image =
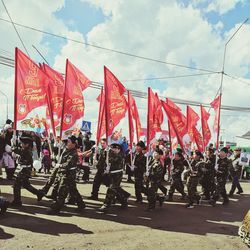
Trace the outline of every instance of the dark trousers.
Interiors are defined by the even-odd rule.
[[[98,197],[98,194],[101,184],[103,184],[107,186],[109,186],[110,182],[110,178],[109,175],[105,174],[104,176],[103,171],[104,170],[98,170],[95,175],[92,188],[92,193],[91,191],[92,196],[97,197]]]
[[[211,196],[215,189],[215,185],[214,180],[213,178],[206,177],[208,178],[202,178],[200,181],[201,187],[202,185],[202,192],[205,197],[205,199],[210,200]]]
[[[21,202],[21,190],[22,186],[24,188],[35,195],[38,195],[40,192],[30,184],[29,178],[31,173],[31,170],[25,170],[25,172],[20,172],[17,176],[13,186],[14,196],[14,202]]]
[[[215,187],[215,191],[214,191],[212,199],[215,201],[219,200],[220,196],[222,196],[222,198],[223,198],[225,202],[226,200],[227,202],[228,198],[225,186],[226,186],[226,179],[221,178],[217,178],[217,181]]]
[[[234,193],[236,189],[237,188],[239,192],[242,192],[243,190],[239,182],[239,178],[236,174],[236,176],[233,176],[232,184],[231,189],[229,193],[230,195],[234,194]]]
[[[72,198],[77,204],[79,208],[84,206],[84,203],[80,194],[78,190],[77,189],[75,179],[75,174],[70,174],[66,175],[62,174],[59,174],[59,183],[57,193],[57,198],[56,202],[51,205],[53,206],[51,206],[53,210],[60,211],[62,208],[69,193]]]
[[[146,194],[147,193],[147,189],[146,188],[143,184],[143,177],[135,177],[134,188],[135,186],[135,192],[136,200],[138,201],[142,201],[142,193]]]
[[[171,182],[170,190],[169,191],[169,195],[173,195],[176,189],[180,194],[181,192],[182,196],[185,196],[184,187],[183,183],[181,179],[182,178],[173,178]]]
[[[122,204],[126,202],[129,195],[126,191],[121,188],[120,186],[122,179],[123,173],[121,172],[119,173],[111,174],[110,177],[110,185],[107,191],[104,203],[105,204],[108,206],[110,206],[112,202],[115,198]]]

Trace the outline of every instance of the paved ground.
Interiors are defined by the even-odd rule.
[[[205,204],[197,206],[193,209],[187,209],[183,206],[186,204],[178,200],[179,196],[175,196],[176,202],[172,203],[165,202],[162,208],[158,207],[153,213],[146,212],[146,203],[139,205],[134,204],[134,194],[133,185],[123,181],[123,187],[132,194],[129,204],[129,208],[125,210],[120,209],[118,205],[111,208],[109,214],[103,214],[97,211],[97,208],[101,206],[106,191],[106,187],[101,188],[100,202],[85,200],[87,204],[86,210],[80,215],[75,212],[75,206],[69,206],[65,207],[61,215],[57,216],[47,215],[46,213],[51,201],[46,199],[38,203],[35,196],[22,189],[23,200],[24,206],[19,210],[9,208],[8,213],[0,218],[0,249],[91,249],[95,250],[100,249],[174,249],[235,249],[248,249],[241,241],[237,234],[238,228],[244,216],[250,207],[250,182],[245,182],[242,184],[245,192],[244,195],[236,195],[226,207],[219,204],[214,208]],[[11,182],[0,180],[1,193],[10,200],[12,199],[12,193]],[[78,187],[83,197],[89,196],[91,191],[91,183],[87,184],[80,183]],[[32,183],[39,188],[44,184],[46,178],[41,176],[32,179]]]

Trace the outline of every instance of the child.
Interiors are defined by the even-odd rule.
[[[158,187],[162,184],[161,183],[163,172],[163,167],[160,159],[163,154],[163,151],[160,149],[156,149],[154,153],[153,154],[153,158],[149,164],[149,169],[146,173],[149,182],[148,195],[148,211],[153,211],[151,210],[155,209],[156,201],[159,200],[160,204],[161,207],[164,200],[164,197],[160,197],[157,194]]]
[[[43,152],[42,164],[44,169],[44,173],[46,174],[50,174],[51,163],[52,165],[50,154],[48,150],[46,149],[44,149]]]

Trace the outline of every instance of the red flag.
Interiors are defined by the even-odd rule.
[[[203,139],[200,133],[195,126],[194,128],[193,126],[193,133],[195,141],[196,144],[198,149],[200,152],[204,152]]]
[[[49,86],[50,100],[51,108],[53,116],[54,128],[61,125],[62,109],[63,104],[64,88],[64,80],[61,74],[50,67],[46,64],[43,64],[43,69],[44,71],[48,76],[51,80]]]
[[[116,77],[108,68],[104,66],[104,78],[105,100],[105,106],[106,128],[106,135],[107,137],[111,135],[114,129],[118,124],[122,118],[124,118],[126,113],[127,107],[127,103],[124,94],[126,90],[124,86],[122,84]]]
[[[154,121],[155,103],[155,98],[153,91],[150,89],[152,88],[148,88],[148,107],[147,124],[147,145],[149,152],[150,150],[150,143],[153,139],[155,136],[156,131],[155,130]]]
[[[82,92],[86,87],[90,85],[91,81],[82,73],[67,59],[66,64],[65,88],[64,94],[63,107],[61,123],[61,138],[65,138],[69,136],[75,130],[79,131],[81,124],[81,120],[84,115],[84,101],[83,97]]]
[[[163,122],[163,115],[161,101],[160,101],[157,93],[155,93],[155,100],[154,104],[155,104],[154,110],[155,108],[154,117],[154,126],[155,132],[160,132],[162,131],[161,126]]]
[[[208,124],[208,120],[210,116],[210,115],[202,105],[200,106],[201,110],[201,122],[202,128],[203,144],[204,144],[203,147],[205,149],[209,142],[211,138],[211,134],[210,129]]]
[[[98,122],[97,131],[96,144],[98,145],[99,142],[102,135],[103,136],[105,133],[106,122],[105,119],[105,111],[104,106],[105,98],[103,88],[101,90],[101,94],[97,97],[97,101],[100,102],[99,107],[99,111]]]
[[[135,121],[136,128],[137,142],[139,141],[140,137],[144,135],[141,125],[141,124],[140,120],[137,106],[135,101],[132,95],[130,94],[131,101],[132,113],[133,118]]]
[[[178,141],[180,145],[184,152],[186,152],[188,155],[190,152],[190,138],[187,132],[186,121],[186,120],[185,116],[181,113],[179,109],[173,107],[173,105],[169,105],[169,104],[162,101],[162,105],[164,109],[171,124],[172,125],[178,139]]]
[[[45,130],[46,117],[46,110],[48,103],[48,98],[47,94],[49,79],[45,73],[39,68],[39,66],[20,50],[17,47],[15,50],[15,85],[14,124],[14,129],[23,130],[30,130],[41,133]]]
[[[194,127],[196,127],[197,123],[199,120],[200,119],[198,114],[189,106],[187,106],[187,130],[189,135],[192,142],[195,142]]]
[[[130,149],[132,149],[132,147],[134,139],[134,128],[133,121],[132,110],[133,106],[132,108],[133,103],[132,102],[132,98],[131,98],[132,96],[130,92],[131,91],[127,91],[128,97],[128,114],[129,130],[129,139]]]
[[[217,96],[211,104],[210,102],[211,107],[214,109],[215,115],[215,119],[213,129],[215,134],[216,142],[216,149],[218,149],[219,145],[219,138],[220,122],[220,115],[221,99],[221,93],[218,97]]]
[[[178,139],[172,125],[171,124],[170,120],[168,120],[168,127],[170,147],[170,154],[172,155],[173,150],[176,150],[178,146]]]

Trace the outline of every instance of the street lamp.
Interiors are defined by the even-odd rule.
[[[0,90],[0,92],[4,97],[5,95],[6,101],[6,119],[7,117],[6,121],[8,118],[8,97],[5,93]]]

